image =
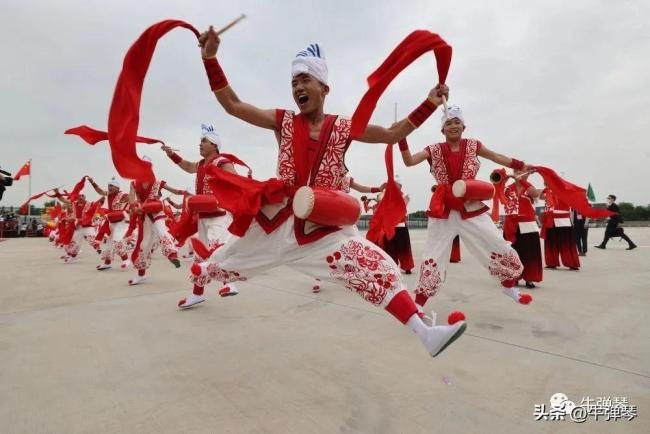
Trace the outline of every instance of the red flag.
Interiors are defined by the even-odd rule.
[[[31,175],[31,170],[30,172],[31,164],[31,159],[24,164],[14,176],[14,180],[18,181],[22,176],[26,176]]]

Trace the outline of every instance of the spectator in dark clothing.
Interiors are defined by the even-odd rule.
[[[572,222],[576,240],[577,248],[579,256],[586,256],[587,250],[588,224],[588,218],[582,215],[578,212],[576,210],[572,210]]]
[[[609,195],[607,199],[608,205],[608,210],[618,213],[609,218],[605,231],[605,235],[601,244],[594,247],[601,249],[606,249],[606,245],[610,238],[615,237],[622,237],[628,244],[627,250],[634,250],[637,246],[632,241],[624,232],[623,228],[620,226],[623,222],[623,218],[620,214],[620,210],[617,204],[615,203],[616,199],[616,195]]]

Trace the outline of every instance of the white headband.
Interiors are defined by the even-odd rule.
[[[121,184],[119,179],[116,177],[114,176],[109,180],[108,185],[111,186],[111,185],[120,188]]]
[[[444,127],[445,122],[450,119],[457,118],[464,124],[465,124],[463,113],[459,106],[455,105],[449,105],[446,116],[444,112],[443,113],[441,120],[441,127]]]
[[[220,152],[222,145],[221,140],[219,134],[215,132],[214,127],[208,124],[201,124],[201,138],[205,138],[215,145]]]
[[[323,84],[328,85],[328,69],[326,60],[323,51],[318,44],[310,44],[306,49],[298,53],[292,63],[292,78],[294,78],[298,75],[303,74],[311,75]]]

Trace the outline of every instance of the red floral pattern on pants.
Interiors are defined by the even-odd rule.
[[[160,240],[160,245],[162,254],[169,259],[170,255],[177,254],[178,250],[171,236],[166,233]]]
[[[212,280],[216,280],[224,283],[228,283],[238,281],[246,281],[248,278],[235,271],[222,269],[216,263],[210,262],[207,267],[207,272],[203,273],[195,278],[191,278],[191,281],[199,286],[204,286]]]
[[[81,245],[75,241],[71,241],[68,245],[66,245],[64,251],[65,249],[66,254],[70,256],[76,256],[79,252],[81,248]]]
[[[134,262],[133,265],[136,270],[145,270],[149,268],[151,264],[152,251],[146,252],[145,252],[141,249],[139,254],[137,258]]]
[[[421,294],[430,297],[434,296],[438,291],[443,282],[442,276],[435,260],[431,258],[427,258],[422,263],[420,269],[420,275],[418,285],[415,290],[415,294]]]
[[[342,281],[347,288],[353,290],[364,299],[375,305],[381,305],[390,290],[397,291],[401,290],[395,270],[380,252],[380,251],[359,241],[350,240],[338,250],[327,256],[326,260],[331,270],[330,274],[336,279]]]
[[[510,249],[505,253],[501,254],[494,252],[491,253],[490,258],[490,263],[488,267],[491,276],[496,277],[501,282],[515,279],[519,279],[523,271],[523,266],[518,255],[514,249]]]

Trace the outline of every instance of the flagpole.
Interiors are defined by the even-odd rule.
[[[31,198],[32,194],[32,174],[31,159],[29,159],[29,192],[28,199]],[[28,220],[31,215],[31,203],[29,204],[28,215]]]

